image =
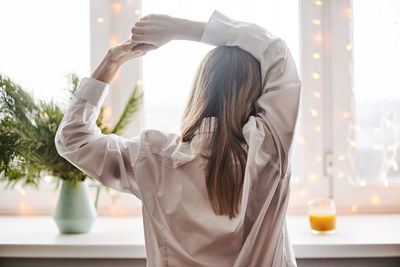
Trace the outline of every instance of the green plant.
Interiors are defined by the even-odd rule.
[[[59,155],[56,149],[54,140],[56,132],[63,115],[62,109],[52,101],[48,102],[41,101],[37,101],[19,85],[12,81],[11,79],[0,74],[0,182],[7,182],[6,189],[11,186],[11,190],[20,181],[23,186],[32,185],[38,190],[42,172],[58,178],[55,188],[59,188],[60,180],[67,180],[72,182],[75,187],[78,181],[84,181],[88,176]],[[109,128],[102,124],[104,107],[101,107],[100,114],[96,122],[104,134],[120,134],[129,122],[132,116],[139,108],[144,94],[139,92],[138,86],[136,85],[118,121],[113,128]],[[72,95],[78,87],[79,81],[79,77],[74,74],[68,75],[69,85],[69,91]]]

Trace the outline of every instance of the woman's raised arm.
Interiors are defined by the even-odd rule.
[[[301,88],[301,83],[294,60],[285,42],[264,28],[256,24],[235,20],[225,15],[216,9],[211,16],[205,28],[201,41],[208,44],[219,46],[219,45],[238,46],[252,54],[260,62],[262,79],[262,94],[255,104],[257,116],[267,125],[267,129],[270,131],[279,150],[281,167],[285,171],[287,167],[298,114]]]
[[[285,169],[287,165],[298,114],[300,98],[301,82],[292,56],[285,42],[268,31],[256,24],[235,20],[215,10],[207,23],[197,22],[174,18],[164,15],[150,15],[145,17],[132,28],[132,41],[147,43],[160,46],[174,39],[193,40],[216,46],[226,45],[231,46],[238,46],[250,53],[260,62],[262,78],[262,94],[255,104],[258,117],[262,119],[273,136],[279,150],[281,165]]]
[[[141,199],[141,194],[134,168],[139,153],[141,141],[141,136],[136,136],[128,139],[112,134],[108,135],[102,134],[101,129],[95,124],[105,97],[106,91],[110,88],[109,84],[120,67],[124,62],[143,55],[148,51],[155,48],[151,45],[139,45],[131,40],[126,41],[110,48],[90,78],[86,77],[81,80],[77,89],[74,94],[71,102],[57,130],[55,141],[56,148],[59,154],[78,168],[103,184],[118,191],[132,193]],[[137,47],[135,51],[131,51],[133,47]]]
[[[177,18],[161,14],[152,14],[142,17],[140,21],[136,22],[134,26],[131,30],[132,33],[131,38],[134,42],[149,44],[159,47],[173,40],[191,40],[200,42],[206,23]],[[132,50],[138,49],[137,47]]]

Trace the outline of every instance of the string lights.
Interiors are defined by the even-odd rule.
[[[113,36],[110,38],[109,45],[112,46],[113,46],[119,43],[119,38],[115,36]]]
[[[315,173],[311,173],[308,175],[308,179],[309,181],[314,183],[315,181],[316,183],[317,178],[317,174]]]
[[[43,178],[43,179],[46,183],[50,183],[52,180],[51,176],[47,175],[46,174]]]
[[[379,202],[379,196],[376,194],[375,193],[372,197],[371,202],[373,205],[377,205]]]
[[[348,144],[348,153],[353,159],[356,151],[364,153],[368,153],[368,149],[374,152],[374,162],[377,163],[375,177],[374,181],[376,185],[381,185],[385,188],[389,188],[389,182],[388,177],[399,176],[397,172],[399,168],[398,163],[399,158],[400,138],[399,97],[398,91],[394,87],[392,92],[388,93],[377,94],[374,100],[374,104],[381,113],[379,122],[375,122],[371,120],[367,123],[378,123],[374,128],[370,127],[373,125],[357,125],[358,121],[354,122],[349,121],[348,141],[350,140]],[[395,48],[393,52],[397,54],[397,59],[391,55],[393,62],[399,66],[400,60],[400,52],[397,48],[400,44],[400,4],[396,3],[397,7],[388,4],[387,8],[393,11],[388,13],[383,22],[388,30],[390,30],[390,34],[395,33],[394,39],[391,42]],[[354,73],[351,71],[351,87],[353,100],[358,99],[365,95],[365,90],[358,92],[364,94],[356,97],[356,86],[354,86]],[[350,182],[362,186],[366,186],[368,182],[355,175],[349,175]],[[380,204],[380,195],[376,192],[370,196],[370,203],[375,206]],[[350,32],[350,41],[345,47],[346,52],[353,53],[354,48],[352,38],[352,32]],[[361,166],[356,166],[354,159],[348,161],[354,174],[360,171]],[[351,23],[353,14],[351,6],[344,10],[346,17]],[[372,143],[368,144],[363,141],[363,136],[368,136]],[[343,119],[350,118],[353,114],[347,112],[343,114]],[[350,69],[353,70],[353,60],[350,61]],[[385,51],[391,51],[390,45]],[[386,58],[383,53],[380,58]],[[351,210],[355,212],[357,208]],[[360,137],[355,138],[356,134]],[[356,142],[359,138],[360,142]]]
[[[319,73],[314,73],[312,74],[314,79],[318,80],[320,77]]]
[[[313,22],[315,25],[320,25],[321,23],[321,21],[317,19],[314,19]]]
[[[400,95],[398,92],[397,95],[387,99],[383,99],[385,103],[382,102],[382,114],[380,124],[370,129],[366,129],[355,120],[355,105],[351,104],[349,110],[342,110],[333,117],[335,124],[337,119],[342,120],[348,126],[346,142],[346,148],[335,157],[334,161],[340,162],[346,166],[342,171],[340,165],[335,166],[335,177],[342,180],[347,177],[349,182],[358,186],[364,187],[368,184],[363,175],[355,175],[357,161],[355,152],[361,149],[365,150],[365,146],[373,151],[381,152],[383,156],[382,165],[376,175],[380,184],[385,188],[389,187],[389,183],[388,176],[399,170],[400,134],[400,115],[398,104],[400,101]],[[309,121],[311,130],[316,134],[322,133],[322,126],[324,125],[320,120],[324,117],[320,111],[321,101],[323,95],[321,90],[324,72],[320,70],[323,56],[319,50],[322,50],[324,43],[324,37],[325,29],[322,29],[324,21],[319,17],[315,17],[310,20],[311,28],[310,36],[315,45],[310,52],[312,68],[309,72],[311,77],[310,86],[315,88],[311,95],[314,100],[309,100],[311,104],[308,114],[305,119]],[[352,7],[349,6],[343,9],[345,14],[345,19],[348,19],[350,27],[349,31],[350,35],[349,41],[343,45],[342,51],[349,53],[350,65],[350,84],[351,95],[350,102],[355,103],[356,88],[354,85],[353,60],[352,56],[354,47],[353,45],[352,18]],[[317,150],[311,146],[319,139],[313,139],[313,142],[307,142],[306,138],[303,136],[297,139],[298,145],[310,145],[308,150],[314,152],[313,161],[320,164],[324,162],[325,158],[312,150]],[[318,179],[318,165],[314,165],[316,169],[312,169],[308,170],[306,175],[308,183],[315,183]],[[376,192],[368,196],[372,205],[377,205],[381,202],[379,194]],[[376,141],[366,144],[364,139],[360,138],[360,134],[366,135],[371,134],[376,135]],[[399,35],[396,40],[400,43],[400,14],[394,24],[399,29],[395,32]],[[354,201],[351,207],[351,212],[357,212],[359,208],[358,204]],[[323,7],[324,1],[313,1],[315,8]],[[307,191],[303,189],[299,189],[299,196],[304,197]],[[400,50],[397,50],[398,58],[400,63]],[[400,6],[398,6],[398,12],[400,12]],[[357,100],[361,97],[357,96]]]
[[[318,115],[318,114],[317,110],[313,109],[311,109],[311,114],[313,117],[317,117]]]
[[[357,204],[353,204],[351,208],[351,210],[353,213],[356,212],[358,207]]]
[[[115,2],[111,4],[112,10],[117,13],[120,11],[122,6],[121,5],[119,2],[115,1]]]
[[[314,37],[317,42],[321,43],[323,41],[323,37],[321,33],[317,33],[317,35],[316,33]]]
[[[311,58],[315,64],[311,72],[311,77],[314,82],[312,86],[316,88],[312,95],[316,102],[312,102],[308,113],[311,118],[310,121],[312,124],[311,128],[315,133],[320,134],[322,131],[321,123],[322,117],[321,119],[320,113],[317,107],[321,106],[321,102],[320,102],[322,95],[319,90],[322,86],[321,81],[321,75],[318,67],[321,63],[320,61],[321,57],[320,50],[323,39],[321,28],[321,22],[320,18],[314,18],[310,20],[312,31],[312,39],[316,45],[315,50],[311,54]],[[307,179],[308,183],[313,184],[317,183],[319,174],[318,169],[314,169],[310,164],[311,170],[306,169],[307,175]],[[323,162],[323,158],[320,152],[314,151],[313,144],[316,142],[312,142],[308,148],[313,153],[315,153],[313,157],[314,162],[319,165]],[[297,138],[298,145],[307,145],[308,143],[303,135]],[[308,193],[308,191],[300,188],[298,192],[300,197],[305,197]],[[320,7],[323,5],[323,1],[314,1],[315,6]],[[317,146],[315,150],[320,150]]]
[[[103,116],[106,120],[111,116],[112,112],[112,108],[110,106],[106,106],[104,109],[103,114]]]
[[[303,189],[301,190],[300,190],[299,194],[302,198],[303,197],[307,194],[307,191]]]

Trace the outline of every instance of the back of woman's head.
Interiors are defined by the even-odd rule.
[[[261,72],[259,62],[249,53],[236,46],[219,46],[210,51],[204,58],[199,67],[193,83],[193,87],[184,114],[182,124],[182,142],[191,142],[204,117],[217,117],[217,125],[215,130],[207,143],[211,150],[207,165],[206,182],[210,203],[216,215],[229,215],[229,218],[236,217],[239,211],[239,206],[247,157],[246,145],[242,130],[243,125],[247,122],[249,116],[254,114],[254,104],[261,93]]]

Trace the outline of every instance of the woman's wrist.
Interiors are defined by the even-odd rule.
[[[97,67],[95,71],[92,73],[91,78],[110,84],[116,73],[122,64],[122,62],[120,62],[114,58],[113,57],[109,50],[101,62]]]
[[[177,25],[175,34],[174,39],[179,40],[189,40],[196,41],[200,42],[206,25],[207,23],[203,22],[193,21],[185,19],[176,18],[176,25]]]

